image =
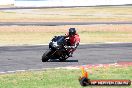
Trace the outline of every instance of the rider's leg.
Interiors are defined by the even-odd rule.
[[[71,49],[68,51],[69,57],[72,57],[73,53],[76,49]]]

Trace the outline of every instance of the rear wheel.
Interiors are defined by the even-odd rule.
[[[66,55],[62,57],[61,56],[59,60],[62,62],[67,60],[66,59],[69,57]]]
[[[66,61],[66,58],[62,58],[64,59],[58,59],[62,62]]]
[[[42,62],[45,62],[49,60],[49,56],[51,52],[51,50],[47,50],[43,55],[42,58]]]

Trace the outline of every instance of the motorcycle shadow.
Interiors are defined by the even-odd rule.
[[[60,61],[56,59],[53,59],[48,61],[49,62],[78,62],[78,60],[70,60]]]

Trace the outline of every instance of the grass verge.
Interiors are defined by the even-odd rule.
[[[77,70],[59,69],[48,69],[50,70],[38,71],[22,72],[18,72],[14,74],[0,74],[0,88],[81,88],[81,87],[78,81],[79,76],[81,76],[81,70]],[[88,72],[92,71],[93,72],[89,74],[89,78],[92,79],[128,79],[132,80],[132,66],[128,66],[130,67],[109,67],[105,68],[101,67],[97,69],[98,68],[93,68],[87,69]],[[90,86],[92,87],[87,87],[90,88],[123,88],[131,88],[132,86],[124,86],[126,87],[116,86],[108,87],[102,86],[104,87],[98,86]]]

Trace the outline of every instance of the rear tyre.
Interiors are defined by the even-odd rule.
[[[60,57],[59,61],[62,62],[67,61],[65,60],[69,57],[66,55],[64,57]]]
[[[66,58],[62,58],[64,59],[59,59],[60,62],[62,62],[66,61]]]
[[[49,60],[49,56],[51,52],[51,50],[47,50],[43,55],[42,58],[42,62],[45,62]]]

